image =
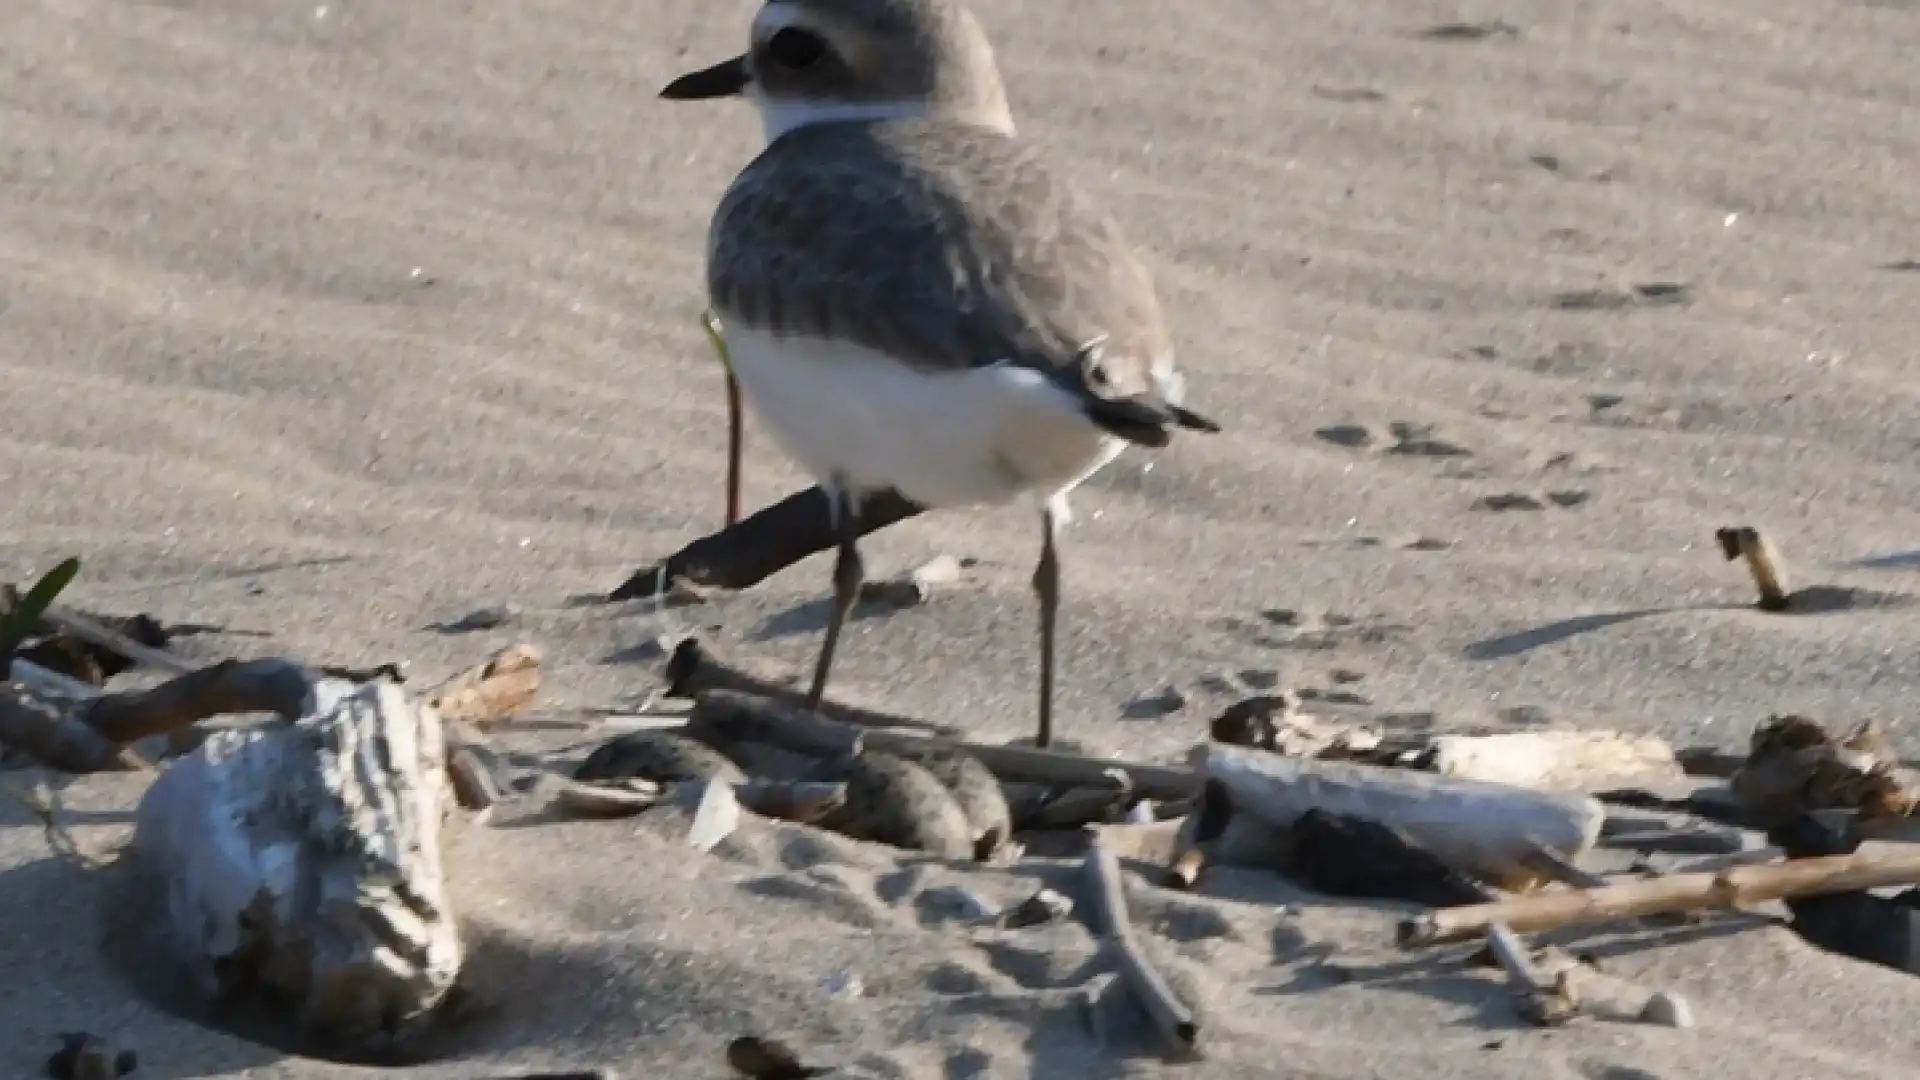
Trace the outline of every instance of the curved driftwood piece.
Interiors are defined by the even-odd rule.
[[[1528,857],[1542,844],[1571,858],[1593,847],[1606,813],[1598,800],[1581,795],[1548,792],[1410,770],[1353,763],[1293,758],[1214,742],[1206,746],[1202,764],[1207,777],[1225,785],[1236,807],[1284,829],[1310,809],[1372,821],[1398,830],[1450,866],[1501,881],[1524,873]]]
[[[1515,932],[1529,933],[1675,912],[1729,910],[1766,901],[1859,891],[1886,886],[1920,884],[1920,853],[1904,852],[1873,856],[1841,855],[1730,867],[1714,873],[1682,874],[1625,881],[1592,888],[1548,891],[1486,903],[1437,909],[1401,922],[1396,936],[1403,947],[1417,947],[1463,941],[1482,934],[1495,922],[1506,922]]]
[[[463,963],[463,948],[443,878],[438,830],[448,798],[443,732],[435,710],[416,706],[386,679],[360,685],[330,678],[314,684],[308,708],[296,723],[220,732],[160,774],[139,804],[133,848],[164,888],[167,940],[201,991],[213,997],[265,989],[284,1002],[311,1035],[349,1046],[380,1046],[406,1034],[449,992]]]
[[[837,541],[827,496],[816,486],[792,495],[714,533],[693,541],[657,564],[636,571],[607,597],[610,602],[655,597],[682,583],[705,588],[743,590],[804,559],[834,547]],[[861,537],[925,512],[925,508],[890,490],[864,498],[858,516]]]
[[[311,683],[307,671],[287,660],[270,659],[250,661],[225,661],[180,675],[147,690],[108,693],[15,659],[10,672],[20,691],[0,691],[0,739],[52,767],[79,773],[144,767],[123,748],[143,736],[180,731],[201,720],[226,713],[270,712],[291,720],[303,714]],[[170,671],[188,667],[181,659],[162,654]]]
[[[1132,927],[1119,862],[1095,832],[1085,858],[1085,873],[1102,932],[1113,941],[1120,960],[1121,975],[1154,1024],[1172,1043],[1187,1052],[1195,1049],[1200,1030],[1191,1010],[1177,998],[1163,976],[1148,959]]]
[[[227,660],[180,675],[147,690],[102,694],[89,705],[82,719],[115,742],[126,744],[147,736],[183,729],[201,720],[222,714],[271,713],[289,720],[301,717],[307,708],[312,679],[302,666],[280,658],[247,661]]]

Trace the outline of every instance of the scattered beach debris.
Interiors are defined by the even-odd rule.
[[[1920,859],[1855,852],[1868,827],[1912,814],[1914,781],[1875,724],[1838,740],[1804,717],[1774,716],[1757,727],[1744,759],[1612,731],[1538,730],[1435,734],[1309,714],[1275,671],[1212,719],[1207,740],[1179,765],[1107,760],[1075,749],[974,743],[926,721],[831,701],[811,712],[784,682],[732,667],[694,636],[674,640],[666,662],[668,693],[691,707],[602,741],[568,774],[516,760],[513,782],[487,741],[528,708],[540,690],[544,651],[518,642],[426,691],[403,691],[391,668],[337,675],[277,658],[192,663],[129,631],[125,622],[64,611],[45,587],[0,609],[24,653],[52,631],[103,653],[76,676],[14,655],[0,698],[0,742],[63,771],[151,769],[157,776],[141,805],[135,840],[198,927],[171,927],[183,961],[209,991],[242,977],[273,981],[309,1029],[360,1042],[402,1040],[432,1015],[462,968],[463,948],[439,874],[436,828],[448,802],[481,816],[525,791],[545,790],[562,818],[621,819],[677,806],[689,849],[708,853],[755,819],[782,821],[961,862],[1050,854],[1083,858],[1089,921],[1110,943],[1118,973],[1085,982],[1090,1019],[1125,987],[1173,1047],[1195,1051],[1199,1022],[1157,968],[1129,918],[1123,866],[1171,889],[1196,889],[1209,866],[1264,868],[1326,896],[1407,901],[1427,908],[1398,927],[1403,948],[1484,938],[1530,1023],[1555,1026],[1577,1016],[1691,1027],[1692,1008],[1672,992],[1634,987],[1554,948],[1529,949],[1522,935],[1593,923],[1667,919],[1781,899],[1810,944],[1906,971],[1920,966],[1920,888],[1881,898],[1866,889],[1920,883]],[[315,913],[303,898],[276,892],[242,820],[277,831],[332,894],[353,896],[377,926],[404,920],[408,955],[374,970],[375,943],[348,935],[313,949]],[[921,893],[922,907],[943,895],[970,926],[1010,931],[1064,922],[1077,905],[1048,887],[1007,908],[957,883]],[[729,1046],[728,1059],[743,1076],[811,1076],[829,1071],[779,1057],[780,1044],[746,1037]],[[1711,855],[1715,861],[1602,875],[1581,863],[1596,847]],[[1640,793],[1653,814],[1622,810],[1640,788],[1669,792],[1705,768],[1729,782],[1679,799]],[[905,577],[917,598],[959,574],[960,561],[945,556]],[[146,690],[107,691],[105,673],[140,667],[168,676]],[[157,770],[128,747],[153,735],[173,739]],[[278,723],[231,726],[200,722],[250,712],[276,715]],[[1698,823],[1715,799],[1746,831]],[[829,994],[864,994],[857,974],[830,979]],[[1756,851],[1752,826],[1794,828]],[[28,798],[55,835],[57,801]],[[1850,814],[1850,825],[1831,833],[1811,812]],[[1309,707],[1332,705],[1335,691],[1313,691]],[[1243,693],[1254,684],[1234,679],[1218,692]],[[1343,669],[1329,676],[1337,686],[1362,677]],[[18,633],[24,609],[40,637]]]

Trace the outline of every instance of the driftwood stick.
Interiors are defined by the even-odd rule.
[[[129,661],[177,676],[193,670],[193,665],[181,657],[147,646],[84,615],[55,606],[42,613],[41,620],[61,631],[122,656]]]
[[[474,744],[461,741],[449,730],[446,734],[446,766],[450,786],[457,802],[462,808],[484,815],[507,798],[493,770]]]
[[[1222,784],[1231,793],[1233,805],[1284,829],[1310,809],[1372,821],[1398,830],[1451,866],[1501,881],[1524,867],[1524,857],[1542,843],[1570,856],[1592,848],[1606,814],[1600,803],[1584,795],[1539,791],[1515,786],[1360,763],[1291,758],[1260,750],[1215,743],[1206,745],[1205,776]]]
[[[1565,979],[1549,976],[1536,965],[1527,947],[1508,925],[1496,921],[1487,928],[1487,942],[1490,950],[1507,974],[1509,985],[1519,1000],[1520,1012],[1527,1021],[1537,1026],[1557,1026],[1573,1018],[1577,1012],[1577,1004]]]
[[[1763,611],[1778,612],[1786,610],[1791,602],[1785,564],[1774,547],[1754,526],[1722,527],[1716,531],[1716,537],[1727,560],[1743,559],[1755,584],[1759,597],[1757,606]]]
[[[83,720],[114,742],[126,744],[147,736],[177,730],[213,716],[234,713],[271,712],[291,721],[300,718],[306,710],[312,680],[301,666],[280,658],[247,661],[227,660],[186,673],[150,689],[103,694],[86,707]]]
[[[764,699],[790,710],[803,708],[805,693],[728,664],[694,637],[682,640],[669,658],[666,669],[667,687],[663,696],[675,698],[696,698],[709,691],[734,691]],[[824,719],[858,727],[907,728],[952,735],[958,733],[949,726],[824,700],[817,714]]]
[[[741,591],[804,559],[834,547],[837,540],[826,495],[818,486],[796,493],[717,532],[693,541],[661,562],[637,571],[607,597],[611,602],[654,597],[682,582],[701,587]],[[864,498],[858,514],[860,536],[864,536],[925,512],[925,508],[890,490]]]
[[[1113,941],[1119,955],[1122,976],[1151,1019],[1168,1039],[1183,1050],[1193,1051],[1200,1031],[1191,1011],[1177,999],[1168,983],[1147,957],[1133,930],[1118,859],[1095,834],[1087,852],[1085,865],[1089,888],[1103,933]]]
[[[1485,903],[1438,909],[1401,921],[1397,935],[1400,946],[1409,948],[1457,942],[1484,934],[1493,922],[1506,922],[1515,932],[1528,933],[1677,912],[1733,909],[1765,901],[1859,891],[1881,886],[1920,884],[1920,853],[1901,852],[1876,856],[1842,855],[1730,867],[1714,873],[1681,874],[1620,882],[1592,888],[1549,891]]]

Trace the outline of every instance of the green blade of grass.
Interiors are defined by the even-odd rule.
[[[63,591],[75,580],[81,565],[79,557],[69,557],[48,571],[21,597],[13,610],[0,617],[0,661],[10,661],[15,651],[33,632],[34,628]]]

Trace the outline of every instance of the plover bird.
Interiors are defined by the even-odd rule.
[[[1040,688],[1036,745],[1050,744],[1060,566],[1058,539],[1071,491],[1130,444],[1165,447],[1178,429],[1218,432],[1219,425],[1180,404],[1183,383],[1149,273],[1113,221],[1054,173],[1018,138],[991,45],[971,12],[955,0],[768,0],[752,21],[747,53],[673,80],[660,96],[681,101],[743,96],[757,108],[767,142],[726,191],[711,219],[706,281],[744,396],[778,445],[831,495],[838,538],[832,604],[807,701],[817,708],[862,575],[857,512],[863,494],[890,488],[930,509],[1037,501],[1043,523],[1041,552],[1031,581],[1040,607]]]

